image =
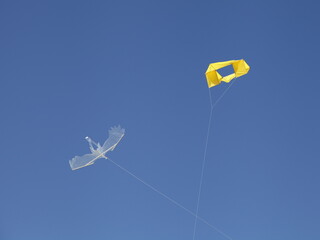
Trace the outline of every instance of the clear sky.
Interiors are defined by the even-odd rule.
[[[209,63],[244,58],[252,68],[249,74],[238,78],[214,110],[199,210],[199,215],[236,240],[283,240],[320,239],[320,213],[319,94],[319,10],[320,4],[316,1],[192,1],[184,0],[156,1],[148,0],[126,1],[85,1],[79,0],[29,1],[1,0],[0,5],[0,105],[1,113],[0,162],[0,240],[49,240],[64,239],[73,240],[176,239],[193,240],[194,217],[136,180],[105,159],[98,160],[94,165],[72,172],[67,161],[73,157],[89,153],[85,135],[101,142],[106,139],[109,127],[120,124],[126,129],[126,135],[110,156],[113,160],[190,210],[195,211],[210,108],[208,91],[204,74]],[[222,240],[226,238],[199,221],[195,240],[213,239]],[[215,101],[228,85],[222,84],[209,90]]]

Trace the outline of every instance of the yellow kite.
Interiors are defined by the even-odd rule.
[[[206,76],[209,89],[210,88],[214,86],[218,85],[223,81],[228,83],[229,82],[233,79],[237,77],[239,77],[248,73],[250,69],[250,66],[245,62],[246,61],[242,59],[240,60],[233,60],[222,62],[220,62],[209,64],[208,68],[206,72]],[[232,65],[234,71],[235,72],[231,74],[223,77],[219,74],[217,70],[227,66]]]

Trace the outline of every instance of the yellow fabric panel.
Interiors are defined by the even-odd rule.
[[[209,64],[208,68],[206,72],[206,76],[209,89],[210,88],[214,86],[218,85],[223,81],[228,83],[229,82],[233,79],[237,77],[239,77],[248,73],[250,69],[250,66],[245,62],[246,61],[242,59],[240,60],[233,60],[222,62],[220,62]],[[234,73],[223,77],[219,74],[217,70],[227,66],[230,66],[228,65],[232,65],[234,70]]]
[[[217,70],[232,64],[237,60],[230,60],[232,61],[219,62],[210,64],[209,67],[211,67],[211,69]]]
[[[223,81],[228,83],[233,79],[236,77],[235,73],[228,75],[222,78],[221,81]]]

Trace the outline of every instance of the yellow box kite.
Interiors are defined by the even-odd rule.
[[[239,77],[248,73],[250,69],[250,66],[245,62],[246,61],[242,59],[240,60],[233,60],[222,62],[220,62],[209,64],[208,68],[206,72],[206,77],[209,89],[210,88],[217,85],[218,85],[223,81],[228,83],[233,79],[237,77]],[[223,77],[219,74],[217,70],[227,66],[232,65],[234,71],[235,72],[231,74]]]

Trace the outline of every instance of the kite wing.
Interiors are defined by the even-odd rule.
[[[86,154],[82,156],[76,156],[71,160],[69,162],[71,169],[74,170],[91,165],[98,159],[102,157],[102,155],[92,154]]]
[[[125,129],[124,129],[119,126],[114,126],[116,127],[112,127],[109,131],[109,135],[108,139],[104,142],[103,146],[102,146],[100,151],[104,153],[104,154],[109,151],[113,151],[116,146],[120,141],[121,140],[125,133]]]

